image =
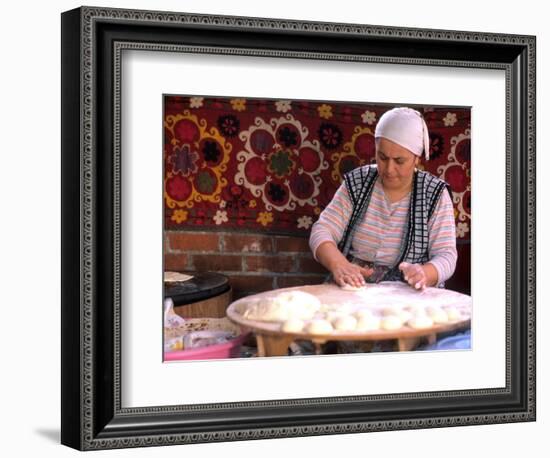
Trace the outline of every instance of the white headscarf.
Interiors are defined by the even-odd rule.
[[[383,137],[407,149],[417,156],[421,157],[424,152],[427,161],[429,158],[429,147],[430,143],[428,129],[423,117],[419,112],[413,109],[405,107],[398,107],[385,112],[381,117],[375,129],[375,138]]]

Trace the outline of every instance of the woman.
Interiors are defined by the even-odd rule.
[[[311,229],[310,246],[316,260],[329,270],[338,285],[359,287],[365,284],[365,278],[369,282],[396,280],[406,281],[413,288],[422,289],[428,286],[441,286],[454,273],[457,258],[454,214],[450,188],[447,183],[428,173],[417,169],[422,153],[429,159],[429,134],[424,119],[418,111],[409,108],[401,107],[387,111],[380,119],[375,131],[376,164],[360,167],[346,174],[343,183]]]

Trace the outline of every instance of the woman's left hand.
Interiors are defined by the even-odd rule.
[[[423,290],[427,286],[428,278],[425,271],[423,266],[420,264],[414,264],[403,262],[399,266],[399,268],[403,273],[405,281],[407,281],[410,286],[418,290]]]

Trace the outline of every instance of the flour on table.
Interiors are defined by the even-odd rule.
[[[359,287],[351,285],[346,283],[342,286],[339,288],[345,291],[361,291],[366,289],[367,288],[366,285],[360,286]]]

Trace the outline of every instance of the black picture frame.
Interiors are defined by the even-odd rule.
[[[528,421],[535,421],[535,58],[536,38],[528,36],[254,18],[83,7],[62,13],[62,418],[61,443],[82,450],[254,439]],[[120,172],[120,53],[123,48],[253,56],[292,57],[307,59],[342,60],[467,68],[491,68],[506,71],[506,384],[505,388],[289,400],[132,408],[121,407],[120,316]]]

